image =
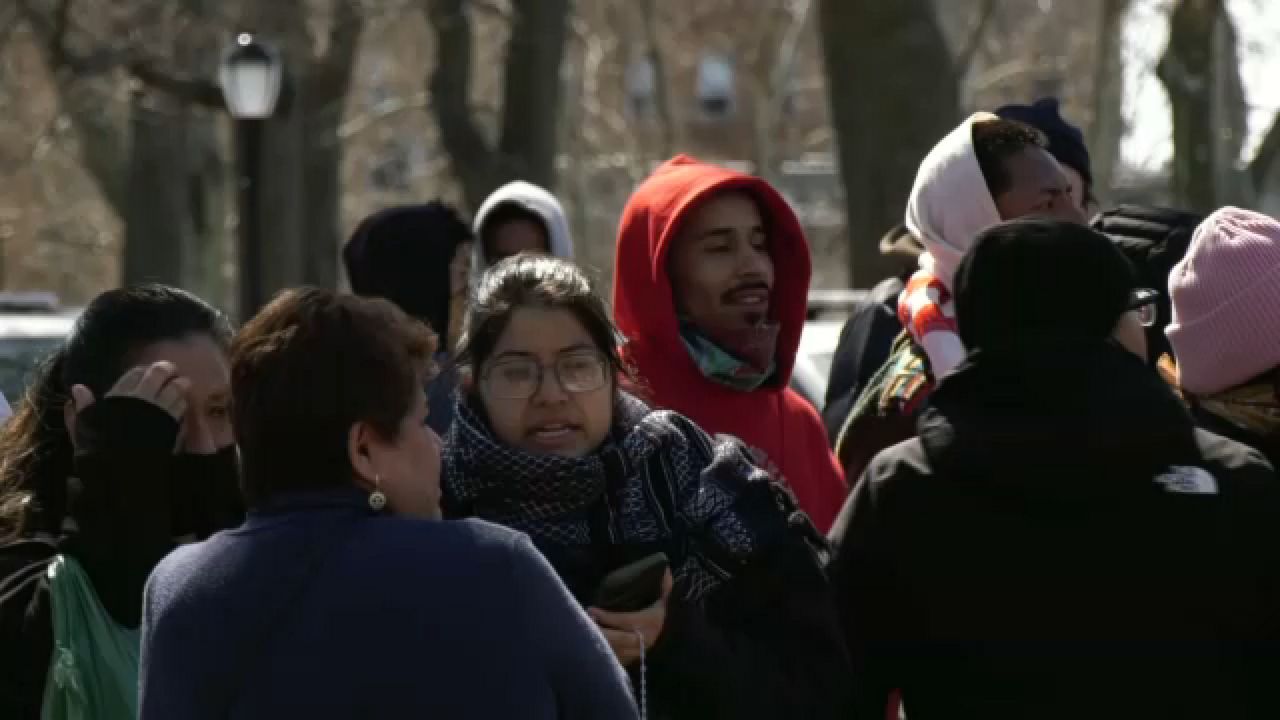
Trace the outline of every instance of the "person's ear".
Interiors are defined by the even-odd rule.
[[[354,480],[361,487],[372,488],[376,486],[379,475],[372,457],[372,447],[375,440],[375,431],[369,424],[363,421],[358,421],[351,426],[348,435],[348,456],[355,475]]]

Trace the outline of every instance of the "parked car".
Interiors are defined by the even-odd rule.
[[[826,389],[835,352],[843,326],[853,306],[867,295],[863,290],[831,290],[810,292],[807,319],[802,335],[790,386],[821,412],[825,403]]]
[[[61,308],[57,297],[47,293],[0,293],[0,391],[15,406],[23,394],[33,372],[39,363],[58,348],[70,333],[80,311]]]

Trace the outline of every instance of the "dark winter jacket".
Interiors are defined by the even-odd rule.
[[[635,399],[620,393],[614,412],[614,430],[602,448],[583,458],[528,454],[497,442],[482,417],[468,405],[460,405],[446,445],[444,496],[447,516],[479,516],[528,533],[581,603],[589,604],[606,573],[656,551],[668,555],[675,584],[668,601],[666,623],[647,662],[649,717],[657,719],[844,718],[848,665],[829,588],[818,552],[825,544],[787,492],[751,463],[743,444],[729,437],[710,438],[689,419],[669,411],[652,411]]]
[[[897,316],[897,300],[905,286],[900,278],[894,277],[880,282],[871,292],[870,297],[854,306],[842,329],[832,360],[822,415],[830,443],[834,449],[841,429],[859,394],[887,359],[895,338],[901,333],[902,326]]]
[[[846,477],[855,479],[861,476],[873,458],[882,451],[915,436],[917,416],[926,404],[935,382],[926,353],[905,331],[900,331],[892,343],[885,360],[858,391],[837,435],[834,450]]]
[[[0,718],[16,720],[39,719],[53,647],[50,587],[45,571],[58,553],[74,558],[85,570],[97,596],[113,620],[127,628],[139,627],[144,583],[157,562],[175,546],[169,531],[173,453],[180,425],[157,406],[131,398],[105,398],[81,413],[77,423],[78,452],[73,469],[79,490],[72,509],[77,521],[65,535],[26,537],[0,547]],[[205,494],[192,500],[200,505],[188,528],[198,537],[206,537],[217,529],[238,523],[243,514],[234,475],[200,488]]]
[[[859,691],[860,717],[881,718],[889,691],[900,688],[909,718],[1280,718],[1276,680],[1280,663],[1280,486],[1268,463],[1255,451],[1196,427],[1178,400],[1141,361],[1107,342],[1085,347],[978,353],[938,386],[919,422],[919,437],[880,454],[857,485],[832,534],[835,555],[829,569],[839,597]]]
[[[603,639],[525,536],[480,521],[436,522],[371,513],[365,493],[353,488],[297,494],[251,512],[243,526],[177,550],[160,564],[147,585],[140,678],[140,716],[142,720],[252,718],[520,718],[596,720],[637,717],[624,675]]]
[[[1092,227],[1108,236],[1133,265],[1143,286],[1158,291],[1157,322],[1147,330],[1148,354],[1153,364],[1163,355],[1172,351],[1164,331],[1171,321],[1171,301],[1168,294],[1168,279],[1173,267],[1185,255],[1195,230],[1205,216],[1162,207],[1126,204],[1100,214],[1092,221]]]

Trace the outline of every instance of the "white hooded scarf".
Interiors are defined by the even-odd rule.
[[[908,229],[926,248],[919,261],[921,270],[911,280],[898,302],[906,329],[927,354],[934,376],[940,378],[953,370],[964,360],[966,350],[955,329],[954,303],[950,299],[956,268],[980,232],[1002,221],[983,174],[973,143],[973,125],[998,119],[995,115],[977,112],[941,140],[927,155],[919,168],[907,206],[905,222]]]
[[[504,205],[513,204],[533,214],[542,220],[547,232],[550,254],[565,259],[573,259],[573,242],[566,214],[561,204],[554,195],[543,188],[524,181],[513,181],[494,191],[484,202],[476,214],[473,224],[473,230],[477,238],[474,249],[472,268],[474,277],[478,278],[487,269],[482,238],[483,227],[494,210]]]
[[[1001,222],[999,212],[989,191],[974,149],[972,127],[977,123],[998,120],[997,116],[987,113],[975,113],[942,139],[927,155],[919,168],[907,205],[905,223],[909,231],[922,242],[926,250],[920,259],[920,267],[938,277],[947,287],[951,289],[955,271],[961,259],[980,232]]]

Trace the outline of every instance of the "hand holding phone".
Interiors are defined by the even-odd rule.
[[[607,575],[601,583],[594,597],[593,606],[612,612],[628,613],[642,610],[652,605],[662,597],[662,581],[669,568],[669,561],[664,553],[655,553],[616,569]]]
[[[629,667],[640,659],[642,652],[652,648],[664,630],[668,598],[674,583],[665,555],[657,554],[615,570],[603,581],[597,595],[597,603],[587,611],[600,627],[620,663]]]

